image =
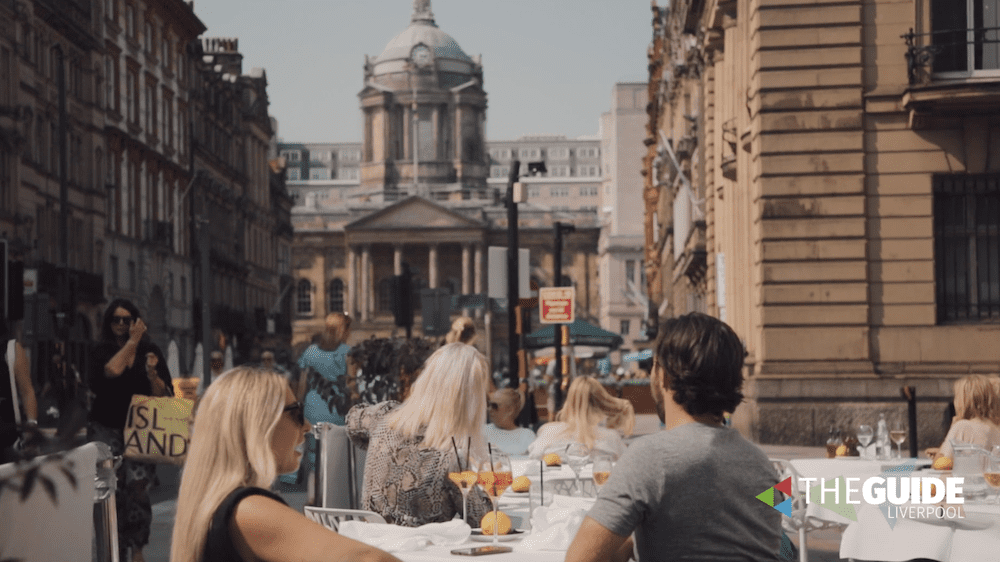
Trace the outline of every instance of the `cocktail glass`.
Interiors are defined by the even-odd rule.
[[[489,459],[482,462],[479,467],[478,480],[479,484],[491,499],[494,514],[493,521],[493,544],[497,546],[499,542],[498,535],[499,528],[497,500],[511,484],[513,480],[511,464],[507,455],[497,450],[490,451]]]

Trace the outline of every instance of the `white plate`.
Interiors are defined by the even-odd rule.
[[[528,534],[524,531],[516,529],[505,535],[499,535],[497,538],[499,542],[507,542],[521,539]],[[493,542],[493,535],[483,535],[480,529],[473,529],[469,539],[471,540],[479,542]]]

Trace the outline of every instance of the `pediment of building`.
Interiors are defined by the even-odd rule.
[[[485,225],[449,209],[437,203],[418,196],[413,196],[393,204],[348,224],[344,228],[347,232],[399,230],[441,230],[482,229]]]

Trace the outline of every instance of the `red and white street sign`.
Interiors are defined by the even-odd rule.
[[[548,287],[539,289],[540,322],[544,324],[566,324],[574,322],[575,318],[574,314],[575,288],[571,287]]]

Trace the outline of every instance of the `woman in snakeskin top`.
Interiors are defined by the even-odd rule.
[[[457,459],[454,442],[464,447],[469,442],[473,467],[477,458],[484,458],[486,446],[480,430],[485,420],[486,398],[489,386],[486,358],[474,347],[461,343],[451,343],[440,348],[427,360],[408,397],[402,404],[392,401],[371,405],[356,405],[347,415],[348,434],[355,444],[368,449],[363,485],[363,508],[380,513],[388,522],[406,526],[417,526],[427,523],[448,521],[462,512],[462,493],[449,479],[448,472],[468,469],[465,458]],[[475,489],[468,496],[467,523],[477,528],[483,515],[491,509],[490,501],[481,490]]]

